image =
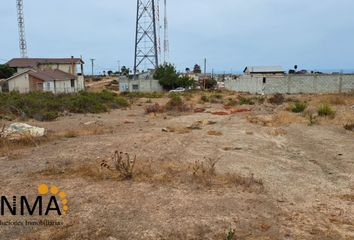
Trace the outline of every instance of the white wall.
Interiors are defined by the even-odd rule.
[[[241,76],[236,79],[230,79],[225,81],[225,88],[229,90],[262,94],[285,93],[293,94],[302,93],[331,93],[348,92],[354,90],[354,75],[346,74],[348,75],[332,74],[309,74],[305,75],[287,75],[281,76],[265,75],[261,76],[257,75],[245,75]],[[263,78],[265,78],[265,83],[263,83]]]
[[[28,74],[23,74],[8,80],[9,91],[18,91],[21,93],[26,93],[30,91],[29,76]]]
[[[136,80],[124,79],[120,79],[119,82],[119,87],[121,92],[159,92],[163,91],[163,89],[158,80],[151,80],[153,79],[145,80]],[[134,89],[134,85],[138,87],[138,89]]]

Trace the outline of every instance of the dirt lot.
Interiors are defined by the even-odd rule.
[[[354,120],[354,95],[334,95],[312,96],[287,96],[287,98],[306,99],[314,109],[321,101],[329,99],[336,111],[335,117],[318,117],[313,123],[302,113],[293,113],[287,110],[288,102],[277,105],[266,102],[249,105],[237,106],[234,114],[221,103],[203,103],[199,101],[200,96],[194,96],[187,99],[197,108],[206,108],[205,112],[145,114],[145,106],[155,103],[165,104],[169,99],[137,99],[129,109],[115,110],[109,113],[96,115],[67,115],[53,122],[39,122],[29,119],[28,124],[47,128],[50,138],[35,147],[16,147],[2,153],[0,178],[1,194],[7,196],[33,194],[39,183],[54,184],[67,193],[69,202],[68,215],[49,219],[63,221],[64,227],[18,227],[0,226],[0,239],[182,239],[243,239],[248,240],[313,239],[324,240],[354,239],[354,132],[344,129],[343,125]],[[140,175],[124,181],[117,178],[114,172],[101,167],[102,159],[111,164],[111,157],[117,149],[137,156],[137,165]],[[204,158],[218,160],[215,166],[215,173],[205,176],[197,170]],[[1,221],[11,220],[32,219],[28,216],[1,216]],[[223,99],[236,97],[227,93]]]

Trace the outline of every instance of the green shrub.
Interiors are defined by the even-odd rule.
[[[210,100],[208,96],[204,95],[202,96],[201,97],[201,101],[205,102],[209,102]]]
[[[290,111],[291,111],[295,113],[300,113],[304,111],[307,107],[307,103],[305,102],[297,101],[289,105]]]
[[[240,103],[238,101],[232,98],[229,98],[227,104],[226,102],[226,106],[232,106],[233,107],[238,105]]]
[[[71,94],[55,94],[44,92],[33,92],[25,94],[21,94],[17,92],[5,93],[0,93],[0,119],[4,116],[18,116],[30,118],[33,118],[40,121],[50,121],[56,119],[62,112],[67,111],[75,113],[99,113],[109,111],[109,109],[124,107],[128,106],[128,102],[125,98],[108,91],[102,91],[104,92],[96,93],[82,92]]]
[[[121,97],[122,96],[129,98],[147,98],[151,99],[158,98],[163,98],[164,96],[164,92],[154,92],[150,93],[138,92],[123,92],[125,93],[121,93]]]
[[[170,99],[168,103],[166,104],[165,109],[168,111],[172,111],[185,112],[190,110],[190,109],[185,103],[180,95],[175,93],[171,93],[169,97],[170,97]]]
[[[212,94],[209,98],[209,101],[212,103],[223,103],[223,95],[218,93],[214,93],[216,94]]]
[[[335,115],[335,111],[332,109],[330,105],[326,103],[322,103],[322,105],[321,103],[317,110],[319,116],[333,116]]]
[[[242,105],[253,105],[255,104],[253,100],[251,98],[241,97],[243,96],[239,97],[239,104]]]

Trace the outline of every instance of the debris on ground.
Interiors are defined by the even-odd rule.
[[[134,124],[134,121],[125,120],[124,123],[125,124]]]
[[[189,125],[188,129],[196,130],[200,130],[205,126],[209,125],[213,125],[217,123],[215,121],[205,120],[201,120],[203,121],[198,121],[194,123],[190,126]]]
[[[230,113],[232,114],[239,113],[249,112],[252,110],[250,109],[230,109]]]
[[[5,138],[15,139],[20,138],[24,136],[39,137],[41,137],[45,135],[46,131],[44,128],[41,128],[33,126],[23,123],[12,123],[6,130],[3,126],[2,136],[0,137],[7,137]]]
[[[103,126],[104,125],[102,121],[88,121],[90,122],[80,123],[80,125],[89,126],[95,125],[98,126]]]
[[[203,113],[207,110],[204,108],[197,108],[193,110],[195,111],[193,112],[198,113]]]
[[[167,132],[174,133],[183,134],[190,133],[191,131],[191,129],[183,127],[166,127],[168,128],[164,128],[163,127],[162,132]]]
[[[221,116],[230,115],[230,113],[221,111],[217,112],[211,112],[211,114]]]
[[[211,131],[208,131],[208,135],[213,136],[221,136],[224,134],[222,132],[213,130],[209,130]]]

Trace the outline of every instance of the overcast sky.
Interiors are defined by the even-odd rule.
[[[208,60],[208,68],[217,71],[241,71],[245,65],[280,65],[288,69],[296,64],[302,69],[354,69],[354,0],[181,0],[169,0],[169,19],[170,59],[181,71],[197,63],[202,64],[205,56]],[[90,68],[89,59],[96,58],[97,72],[107,69],[118,69],[118,60],[131,68],[133,64],[136,5],[136,0],[24,0],[25,10],[26,33],[29,57],[66,57],[82,55],[86,63],[86,69]],[[0,62],[19,56],[15,0],[1,0],[0,9]]]

